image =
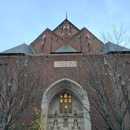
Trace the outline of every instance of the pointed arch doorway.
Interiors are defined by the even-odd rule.
[[[89,111],[89,103],[88,99],[87,94],[78,83],[77,83],[72,80],[65,78],[54,83],[44,92],[41,106],[42,110],[47,112],[48,113],[47,117],[44,117],[45,126],[45,130],[91,130],[91,122],[87,119],[90,119],[90,117],[86,110],[84,107],[88,109]]]

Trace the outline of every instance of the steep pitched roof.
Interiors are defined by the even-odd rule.
[[[24,43],[20,45],[5,51],[1,52],[1,54],[34,54],[34,52],[31,47]]]
[[[53,32],[60,26],[63,24],[65,23],[63,22],[68,22],[69,24],[73,26],[79,31],[80,30],[67,19],[66,19],[54,29]]]
[[[107,42],[107,43],[103,45],[99,52],[99,53],[103,53],[114,52],[130,52],[130,49],[124,47],[110,42]]]
[[[61,53],[70,52],[79,52],[70,46],[62,46],[62,47],[55,51],[56,52],[63,52]]]

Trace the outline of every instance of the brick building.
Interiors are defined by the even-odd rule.
[[[11,57],[16,57],[21,54],[30,58],[32,62],[37,63],[37,66],[41,71],[43,75],[41,77],[41,82],[46,82],[40,90],[42,92],[42,96],[38,98],[40,101],[36,105],[43,110],[48,112],[48,116],[44,117],[45,126],[45,130],[90,130],[94,128],[89,120],[92,120],[90,113],[86,110],[90,110],[90,104],[86,93],[86,89],[82,81],[81,76],[78,71],[79,67],[84,68],[84,61],[85,55],[93,55],[97,59],[102,59],[104,54],[117,51],[125,53],[129,52],[130,50],[126,48],[119,46],[109,42],[105,44],[92,34],[88,29],[84,28],[80,30],[67,19],[65,19],[62,23],[57,26],[53,31],[48,28],[41,33],[30,45],[22,44],[18,46],[0,53],[0,58]],[[78,83],[77,78],[80,79]],[[85,106],[88,109],[84,109]]]

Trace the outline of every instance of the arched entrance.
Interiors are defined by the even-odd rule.
[[[43,98],[41,106],[42,110],[48,112],[48,116],[44,118],[45,126],[45,130],[91,130],[91,122],[89,121],[90,117],[89,118],[89,113],[87,113],[87,110],[89,110],[89,104],[87,96],[87,93],[83,90],[81,86],[75,82],[69,79],[65,78],[54,83],[47,89],[43,95]],[[86,109],[83,108],[85,107]]]

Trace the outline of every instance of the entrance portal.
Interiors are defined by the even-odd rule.
[[[67,90],[63,90],[66,91],[61,93],[63,94],[58,94],[54,97],[50,103],[48,110],[48,121],[47,129],[50,130],[60,130],[64,129],[69,130],[84,130],[84,125],[83,110],[82,105],[74,95],[75,94],[73,94]]]
[[[42,110],[47,111],[48,115],[44,119],[45,125],[46,123],[45,130],[86,130],[91,130],[91,123],[87,120],[89,119],[89,115],[85,109],[82,108],[87,107],[85,108],[89,109],[89,104],[86,92],[84,91],[80,85],[73,81],[68,79],[62,79],[51,85],[46,91],[43,96],[42,106]]]

